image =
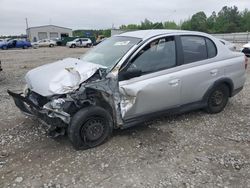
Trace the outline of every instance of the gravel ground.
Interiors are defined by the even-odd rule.
[[[66,57],[78,57],[88,49],[70,49],[62,47],[56,48],[44,48],[24,50],[16,50],[0,51],[0,58],[3,64],[4,71],[0,77],[0,187],[49,187],[53,188],[72,187],[182,187],[250,187],[250,81],[250,71],[247,72],[247,80],[244,90],[239,94],[230,100],[224,111],[215,115],[209,115],[202,111],[196,111],[177,116],[163,117],[147,122],[143,125],[124,130],[116,130],[113,137],[105,144],[96,148],[84,151],[74,151],[66,136],[58,139],[52,139],[47,136],[45,128],[37,121],[27,118],[19,112],[12,100],[6,93],[6,89],[18,90],[22,89],[24,83],[23,78],[26,72],[35,67]]]

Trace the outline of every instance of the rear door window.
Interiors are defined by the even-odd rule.
[[[184,62],[182,63],[186,64],[203,60],[216,56],[217,52],[216,48],[214,44],[210,39],[200,36],[181,36],[181,40],[183,49]]]

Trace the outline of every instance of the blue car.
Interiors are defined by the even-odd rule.
[[[5,49],[7,49],[7,41],[2,40],[1,42],[0,40],[0,48],[4,50]]]
[[[26,49],[32,46],[30,42],[24,40],[20,40],[12,39],[12,40],[7,41],[9,42],[1,42],[0,44],[0,48],[6,50],[4,49],[13,48],[21,48]]]

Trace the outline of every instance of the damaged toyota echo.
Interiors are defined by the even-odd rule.
[[[25,77],[27,84],[22,93],[7,91],[13,98],[17,107],[26,115],[37,117],[49,126],[49,134],[54,137],[60,135],[67,134],[74,147],[78,149],[85,149],[97,146],[105,142],[111,135],[113,129],[129,127],[136,124],[142,123],[151,118],[171,113],[181,113],[196,109],[204,109],[209,113],[217,113],[222,111],[230,98],[242,90],[245,80],[245,74],[247,66],[247,60],[243,53],[231,51],[217,39],[210,35],[198,32],[176,30],[145,30],[125,33],[111,37],[89,51],[78,59],[72,58],[67,58],[54,63],[41,66],[29,71]]]

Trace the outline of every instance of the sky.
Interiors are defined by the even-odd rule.
[[[117,0],[85,0],[0,0],[0,35],[6,35],[25,34],[26,28],[25,18],[28,18],[29,27],[51,24],[74,29],[107,29],[112,27],[112,25],[118,29],[121,24],[139,23],[146,18],[150,20],[150,21],[159,22],[170,20],[170,21],[174,20],[178,23],[182,20],[188,19],[190,17],[196,12],[203,11],[209,16],[214,11],[219,12],[223,6],[232,6],[236,5],[241,11],[247,8],[250,10],[250,0],[171,0]]]

